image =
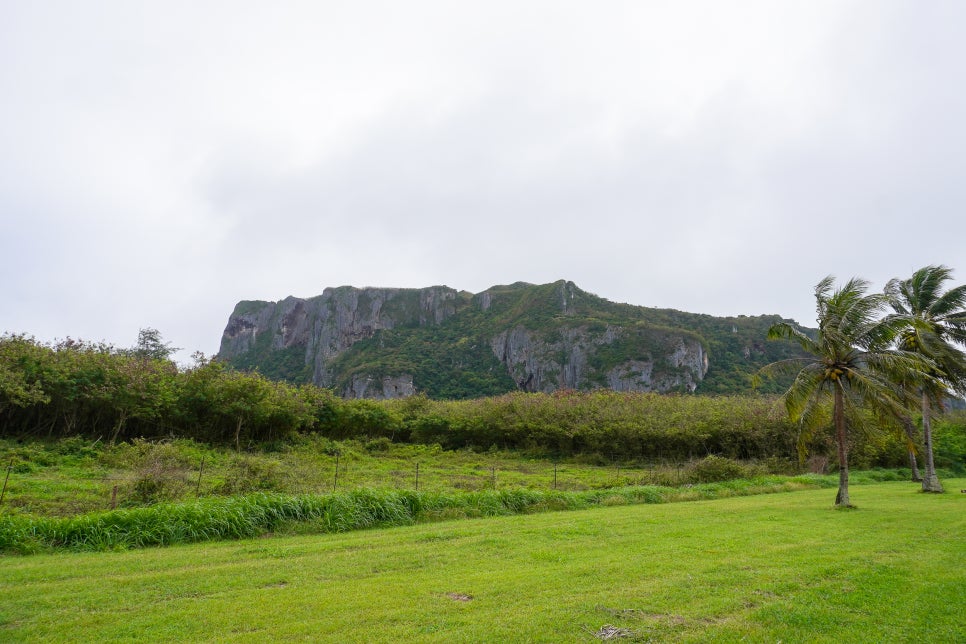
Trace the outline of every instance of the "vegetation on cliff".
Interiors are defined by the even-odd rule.
[[[493,287],[477,295],[439,287],[428,289],[327,289],[325,295],[307,300],[287,299],[280,302],[239,302],[226,327],[219,358],[235,367],[298,384],[312,382],[347,393],[354,379],[411,376],[416,390],[434,399],[470,399],[522,390],[550,392],[562,388],[580,389],[621,388],[643,391],[731,394],[751,392],[751,375],[764,364],[799,354],[794,343],[765,343],[767,329],[782,319],[777,316],[723,318],[609,302],[564,281],[541,285],[520,283]],[[781,390],[782,383],[769,384],[772,394]]]

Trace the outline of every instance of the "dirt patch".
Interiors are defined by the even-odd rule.
[[[637,609],[616,609],[598,605],[595,609],[609,614],[615,617],[626,619],[636,619],[651,622],[663,622],[672,625],[681,625],[687,622],[685,617],[678,615],[669,614],[651,613]]]
[[[634,635],[633,631],[611,625],[605,625],[597,631],[593,633],[596,638],[604,641],[613,640],[625,637],[630,637]]]
[[[473,596],[464,593],[448,592],[445,596],[450,599],[454,601],[461,602],[468,602],[473,600]]]

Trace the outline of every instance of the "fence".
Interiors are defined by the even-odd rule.
[[[118,471],[99,477],[66,477],[57,472],[36,471],[28,468],[16,473],[13,460],[7,467],[0,499],[0,507],[17,507],[29,512],[62,515],[188,499],[202,496],[241,494],[257,491],[268,491],[295,494],[315,494],[363,488],[412,489],[418,491],[468,491],[520,487],[571,491],[637,485],[675,486],[696,482],[696,463],[653,463],[646,466],[633,466],[617,463],[606,465],[537,461],[511,463],[479,461],[444,464],[414,460],[374,466],[374,461],[357,461],[337,453],[322,464],[273,463],[254,457],[240,456],[230,462],[212,463],[203,457],[195,468],[150,462],[137,469]],[[727,460],[737,468],[753,469]]]

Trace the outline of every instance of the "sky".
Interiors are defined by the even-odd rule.
[[[418,287],[442,284],[476,293],[498,284],[571,280],[582,289],[616,302],[724,316],[778,314],[814,327],[814,285],[826,275],[867,278],[874,290],[927,264],[945,264],[966,282],[966,37],[966,3],[955,1],[641,1],[329,2],[0,0],[0,332],[25,333],[45,342],[69,337],[133,347],[141,328],[157,328],[185,361],[194,350],[214,355],[235,302],[316,296],[332,285]]]

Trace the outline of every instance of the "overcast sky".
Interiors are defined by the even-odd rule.
[[[155,327],[177,347],[213,354],[236,301],[311,296],[337,285],[415,287],[443,284],[475,293],[497,284],[566,280],[612,301],[718,315],[780,314],[814,326],[813,286],[825,275],[868,278],[876,289],[927,264],[947,264],[966,282],[966,36],[966,2],[872,1],[463,2],[15,1],[0,1],[0,332],[25,332],[45,341],[69,336],[132,347],[141,327]]]

